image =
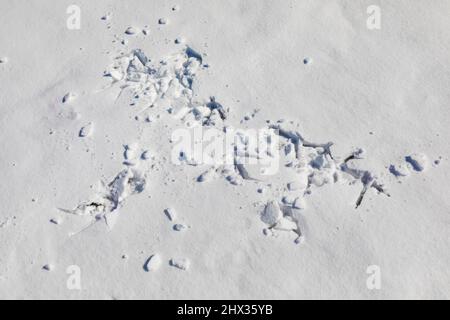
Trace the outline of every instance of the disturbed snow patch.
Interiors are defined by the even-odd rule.
[[[118,97],[127,89],[133,97],[131,104],[140,108],[136,117],[137,121],[141,119],[147,122],[154,122],[156,112],[166,111],[176,118],[181,120],[189,127],[194,127],[200,125],[212,125],[226,119],[227,110],[212,97],[207,101],[195,101],[193,97],[194,83],[197,72],[203,68],[203,59],[201,55],[190,47],[186,47],[182,52],[170,56],[156,64],[140,49],[133,50],[128,54],[117,57],[105,75],[112,79],[112,86],[119,85],[121,91]]]
[[[272,125],[270,121],[262,138],[273,148],[259,148],[249,143],[250,139],[244,131],[236,130],[236,140],[232,146],[231,162],[227,162],[229,154],[224,154],[224,158],[203,171],[197,178],[197,182],[206,182],[221,177],[236,187],[246,181],[257,184],[264,180],[269,182],[265,187],[259,186],[261,193],[271,188],[271,178],[265,168],[256,169],[247,165],[253,161],[266,162],[280,161],[290,172],[290,180],[285,182],[281,197],[275,197],[273,193],[265,202],[261,211],[261,219],[267,226],[264,232],[267,236],[277,231],[294,232],[297,236],[296,243],[304,242],[302,213],[307,209],[307,196],[315,189],[327,185],[341,182],[361,184],[361,192],[354,202],[357,209],[362,203],[365,195],[370,189],[389,196],[375,173],[358,167],[356,162],[364,157],[364,150],[356,149],[343,159],[334,156],[331,151],[334,142],[317,143],[306,140],[300,132],[298,123],[279,121]],[[229,110],[213,97],[200,101],[194,98],[195,81],[198,72],[204,68],[202,55],[187,45],[182,51],[157,62],[152,60],[142,50],[137,49],[116,58],[105,75],[111,79],[110,87],[120,87],[120,92],[117,98],[125,91],[132,96],[130,104],[138,109],[135,119],[151,123],[160,118],[160,112],[166,112],[189,128],[205,127],[217,129],[217,136],[222,139],[229,131],[234,129],[227,125]],[[116,210],[128,196],[144,191],[146,182],[144,175],[135,168],[137,161],[150,159],[147,151],[141,152],[140,157],[134,144],[124,146],[124,164],[128,167],[122,171],[90,201],[82,204],[70,212],[77,214],[92,215],[98,220],[104,218],[108,225],[113,225],[117,216]],[[426,158],[419,155],[411,155],[405,159],[407,163],[405,168],[399,165],[390,167],[390,172],[397,176],[408,175],[408,166],[417,171],[422,171],[427,167]],[[179,149],[175,154],[179,164],[198,166],[201,162],[188,150]],[[172,259],[170,265],[185,270],[189,265]],[[164,211],[169,220],[175,221],[175,211],[169,208]],[[81,137],[89,136],[91,130],[87,127],[79,131]],[[185,230],[188,226],[176,223],[172,228],[177,231]],[[137,33],[136,29],[128,28],[126,33],[130,35]],[[246,118],[247,121],[256,115],[256,110],[253,115]]]
[[[340,182],[361,183],[362,189],[355,202],[356,209],[360,206],[367,191],[372,188],[378,192],[390,196],[379,181],[376,175],[371,171],[358,168],[355,161],[364,157],[364,151],[358,148],[343,160],[334,157],[331,152],[332,142],[316,143],[306,140],[298,130],[299,125],[292,121],[285,124],[268,125],[271,132],[268,137],[278,136],[282,139],[274,144],[275,148],[252,150],[249,146],[250,137],[245,136],[245,133],[240,133],[239,142],[234,145],[234,164],[212,167],[204,172],[197,178],[197,182],[206,182],[221,176],[233,184],[240,185],[246,180],[258,183],[261,176],[256,177],[259,173],[248,169],[248,165],[253,157],[257,159],[262,159],[261,150],[286,166],[289,173],[290,180],[285,182],[285,192],[281,199],[269,199],[261,211],[261,219],[268,227],[264,233],[267,235],[272,234],[276,230],[296,232],[297,236],[296,242],[303,242],[302,227],[299,220],[306,207],[306,197],[316,188],[320,188],[326,185]],[[278,180],[268,175],[267,180],[272,181]],[[275,171],[270,174],[277,175]]]
[[[72,210],[67,210],[63,209],[63,211],[77,215],[88,215],[94,217],[96,221],[103,219],[111,229],[114,225],[118,216],[116,211],[129,196],[143,192],[146,185],[146,180],[140,171],[130,168],[126,168],[118,173],[114,179],[106,185],[102,184],[102,189],[99,193],[95,194],[91,200],[82,203]]]

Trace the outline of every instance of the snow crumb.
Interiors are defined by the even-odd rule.
[[[168,208],[164,210],[164,212],[166,216],[170,221],[174,221],[176,217],[176,213],[174,209],[172,208]]]
[[[52,271],[54,268],[55,267],[51,264],[46,264],[41,268],[44,270],[48,271]]]
[[[185,43],[185,39],[181,37],[177,37],[175,40],[176,45],[177,44],[181,44]]]
[[[93,123],[91,122],[81,128],[79,132],[79,137],[87,137],[91,135],[93,131]]]
[[[144,265],[144,270],[148,272],[158,270],[161,264],[162,260],[160,256],[161,255],[154,253],[156,254],[151,255],[146,261]]]
[[[131,26],[127,28],[124,33],[128,35],[135,35],[140,32],[139,28]]]
[[[166,25],[168,23],[168,19],[166,18],[160,18],[158,21],[159,24],[162,25]]]
[[[183,231],[187,229],[187,226],[183,224],[175,224],[173,227],[174,230],[177,231]]]

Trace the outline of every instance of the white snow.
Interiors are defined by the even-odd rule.
[[[360,1],[324,1],[212,0],[203,3],[181,0],[171,3],[163,0],[141,1],[133,5],[123,1],[80,1],[81,28],[68,28],[65,2],[45,0],[33,3],[10,0],[0,11],[0,80],[1,166],[3,182],[0,191],[0,298],[5,299],[289,299],[327,298],[332,299],[450,299],[449,191],[450,117],[448,86],[450,82],[449,1],[391,1],[378,4],[381,14],[381,28],[368,28],[367,4]],[[65,289],[70,270],[80,270],[82,290]],[[372,290],[366,285],[373,265],[379,267],[382,287]],[[236,140],[218,146],[214,143],[230,137]],[[254,145],[252,131],[262,135]]]

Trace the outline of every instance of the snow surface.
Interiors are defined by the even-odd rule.
[[[192,0],[76,1],[80,12],[80,29],[68,29],[72,2],[50,0],[40,1],[8,0],[0,2],[0,101],[2,182],[0,190],[0,299],[295,299],[322,298],[341,299],[419,299],[450,298],[450,205],[449,188],[450,52],[449,1],[325,1],[210,0],[206,3]],[[266,152],[252,146],[245,132],[238,132],[231,163],[204,163],[174,139],[174,133],[195,131],[211,129],[219,140],[234,130],[259,129],[275,148]],[[377,5],[381,11],[381,28],[373,30],[367,27],[368,6]],[[380,286],[374,289],[368,285],[374,265],[379,272]],[[257,164],[244,163],[249,159],[258,159]]]

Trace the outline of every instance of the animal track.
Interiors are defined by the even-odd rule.
[[[411,171],[422,172],[426,170],[429,166],[429,162],[428,158],[425,154],[419,153],[415,153],[405,157],[403,163],[389,165],[389,172],[398,178],[405,177],[410,175]]]
[[[411,154],[413,155],[406,156],[405,159],[406,162],[411,165],[412,169],[416,171],[421,172],[425,170],[428,166],[428,158],[423,154]]]
[[[190,266],[190,262],[188,259],[184,258],[174,258],[169,261],[169,265],[181,270],[187,270]]]

